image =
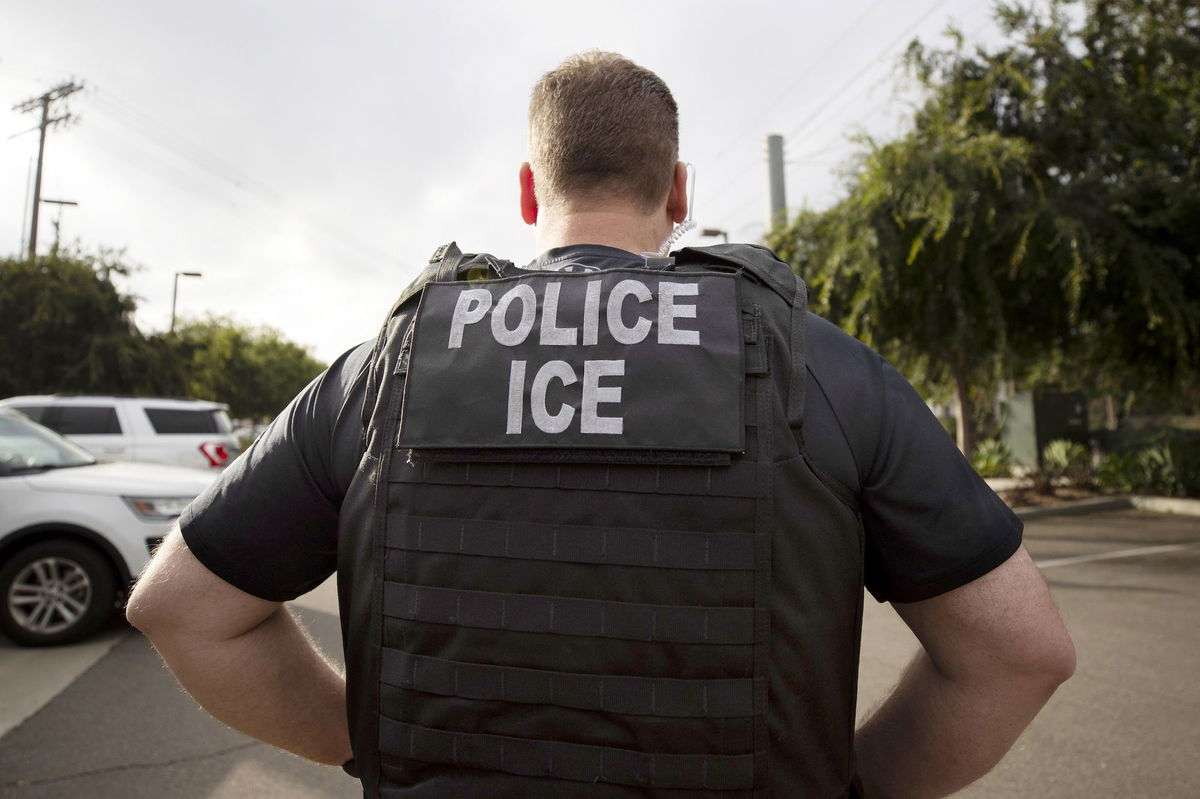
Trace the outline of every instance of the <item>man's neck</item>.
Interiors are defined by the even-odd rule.
[[[598,244],[637,253],[656,252],[670,231],[658,217],[639,213],[605,210],[547,213],[541,214],[536,230],[536,242],[539,253],[553,248],[581,244]]]

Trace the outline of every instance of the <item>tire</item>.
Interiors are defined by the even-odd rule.
[[[12,553],[0,571],[0,631],[18,644],[29,646],[46,646],[72,643],[93,634],[111,618],[116,597],[116,581],[112,568],[103,555],[88,545],[73,540],[58,539],[37,543]]]

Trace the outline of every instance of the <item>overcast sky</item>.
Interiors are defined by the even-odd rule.
[[[897,59],[914,36],[935,44],[951,20],[973,38],[994,39],[989,0],[843,0],[839,2],[520,2],[406,2],[402,0],[108,0],[0,0],[0,254],[17,254],[27,233],[28,195],[37,138],[37,117],[10,108],[72,78],[86,87],[55,109],[72,111],[77,121],[50,131],[42,197],[79,202],[61,211],[62,238],[90,250],[120,247],[141,270],[124,285],[139,298],[138,324],[146,333],[167,329],[174,272],[203,272],[180,283],[179,315],[224,314],[246,325],[273,325],[326,361],[375,333],[391,303],[439,243],[456,239],[465,251],[487,251],[520,263],[535,257],[532,231],[520,222],[516,170],[525,157],[525,116],[530,88],[540,75],[574,52],[595,48],[619,51],[658,73],[672,88],[681,110],[681,157],[697,167],[695,214],[699,226],[727,229],[732,240],[755,241],[763,234],[766,211],[764,136],[784,134],[789,207],[824,207],[840,193],[836,168],[852,150],[847,137],[862,129],[884,138],[895,131],[905,104],[897,99]],[[58,209],[43,205],[39,252],[51,246]],[[693,232],[682,243],[709,243]]]

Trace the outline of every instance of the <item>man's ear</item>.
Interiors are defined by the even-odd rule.
[[[667,210],[674,224],[682,223],[688,216],[688,172],[687,165],[680,161],[675,164],[671,187],[667,200]]]
[[[536,225],[538,216],[538,203],[535,191],[534,178],[529,162],[523,162],[519,171],[520,193],[520,208],[523,221],[529,225]]]

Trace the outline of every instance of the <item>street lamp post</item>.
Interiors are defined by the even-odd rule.
[[[171,312],[169,332],[173,332],[176,318],[176,308],[179,278],[182,276],[187,277],[202,277],[202,273],[186,271],[184,272],[175,272],[174,277],[174,284],[172,298]]]
[[[714,237],[718,236],[722,237],[724,243],[728,244],[728,232],[722,229],[710,228],[705,228],[700,231],[700,235],[704,237]]]

